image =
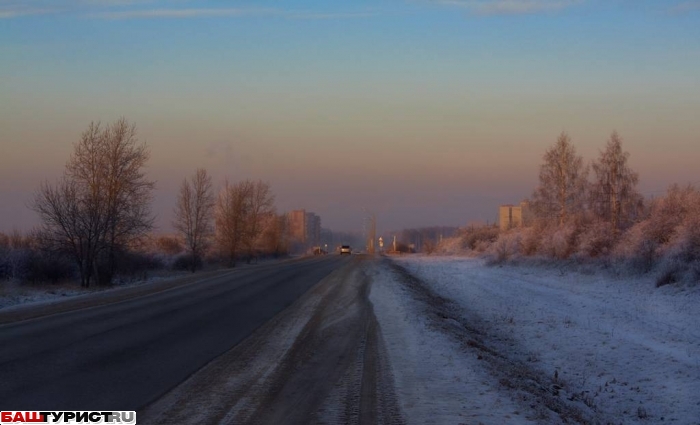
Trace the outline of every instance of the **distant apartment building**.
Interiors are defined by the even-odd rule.
[[[289,230],[289,234],[292,241],[296,242],[305,243],[307,234],[306,225],[306,213],[303,209],[301,210],[294,210],[288,213]]]
[[[527,224],[529,211],[529,202],[523,201],[517,206],[510,204],[499,206],[499,226],[501,231],[505,231],[513,228],[520,227]]]
[[[312,212],[308,212],[306,215],[306,241],[308,245],[315,246],[319,246],[321,238],[321,220],[319,216]]]
[[[289,235],[295,251],[304,251],[315,246],[320,246],[321,238],[321,218],[313,212],[307,212],[303,209],[298,210],[294,210],[288,213]]]

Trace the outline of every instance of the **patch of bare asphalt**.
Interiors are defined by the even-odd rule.
[[[239,345],[215,360],[139,413],[139,423],[298,424],[405,424],[398,407],[389,361],[375,316],[368,298],[370,282],[363,269],[366,258],[355,257],[351,263],[334,272],[285,310],[276,316]]]
[[[473,355],[484,362],[484,366],[496,377],[503,388],[513,394],[513,398],[525,408],[534,412],[537,420],[543,423],[584,424],[612,424],[616,422],[606,420],[600,417],[592,401],[583,394],[572,392],[567,389],[567,384],[555,375],[546,375],[526,362],[513,359],[507,352],[516,352],[520,349],[514,341],[506,335],[491,335],[482,319],[469,312],[454,302],[435,293],[420,279],[399,265],[385,257],[383,261],[386,266],[392,269],[412,298],[422,306],[431,326],[457,342],[463,349],[466,354]]]

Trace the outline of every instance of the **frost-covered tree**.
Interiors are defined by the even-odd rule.
[[[619,232],[622,227],[626,227],[638,214],[642,205],[643,198],[635,189],[638,182],[638,174],[628,166],[629,153],[622,150],[622,140],[617,132],[613,132],[610,137],[605,150],[600,152],[598,160],[593,162],[592,167],[595,177],[590,193],[591,207],[594,213],[603,220],[610,222],[615,233]]]
[[[539,185],[533,193],[532,206],[534,211],[537,216],[550,222],[556,221],[559,225],[564,224],[572,215],[583,210],[585,205],[588,168],[584,166],[582,157],[577,154],[569,136],[563,132],[552,147],[547,150],[543,157],[544,163],[540,166]]]
[[[260,241],[265,228],[265,222],[274,216],[274,196],[268,183],[260,181],[244,180],[232,185],[227,181],[220,192],[217,202],[215,215],[216,229],[216,239],[220,251],[227,259],[231,266],[235,266],[236,261],[242,252],[246,253],[249,261],[254,255],[256,244]]]
[[[235,266],[237,258],[245,247],[247,230],[246,225],[250,209],[250,198],[253,191],[253,187],[250,181],[246,180],[235,184],[226,181],[218,196],[215,210],[216,238],[220,253],[225,256],[230,266]]]
[[[91,147],[80,144],[76,146],[74,154],[67,166],[68,172],[81,179],[92,179],[97,177],[102,180],[100,190],[104,191],[106,219],[105,251],[100,278],[103,283],[109,283],[116,272],[116,252],[128,250],[133,243],[140,239],[152,229],[154,220],[150,206],[155,182],[147,179],[145,172],[146,165],[150,157],[150,153],[145,143],[139,143],[135,124],[130,124],[124,117],[104,128],[98,145]],[[90,169],[90,160],[84,161],[91,150],[97,148],[100,154],[99,165],[103,170],[97,172]]]
[[[286,253],[289,251],[289,225],[287,217],[285,214],[279,215],[272,213],[264,219],[262,234],[260,238],[260,245],[263,251],[276,257]]]
[[[265,223],[270,217],[274,217],[275,213],[274,208],[274,197],[269,183],[259,180],[255,182],[247,181],[243,183],[249,187],[249,196],[244,239],[244,243],[247,251],[249,263],[254,256],[255,247],[265,229]]]
[[[37,193],[32,206],[42,220],[41,236],[44,243],[51,247],[69,254],[73,257],[80,272],[82,286],[89,287],[93,278],[106,283],[110,281],[115,269],[115,252],[127,247],[151,229],[153,221],[150,211],[151,194],[155,183],[147,179],[144,170],[150,155],[146,145],[138,142],[135,127],[122,118],[111,125],[103,127],[98,123],[92,123],[74,146],[74,151],[68,162],[63,178],[57,184],[43,183]],[[100,275],[100,265],[104,266]]]
[[[191,257],[191,271],[194,273],[201,258],[208,245],[209,238],[213,230],[212,225],[213,210],[215,203],[211,178],[205,169],[198,169],[191,179],[185,179],[181,185],[175,210],[174,226],[184,238],[187,249]]]

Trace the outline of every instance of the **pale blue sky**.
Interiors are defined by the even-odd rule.
[[[541,155],[563,129],[568,131],[585,159],[591,160],[614,128],[623,136],[645,193],[661,190],[671,183],[699,182],[700,125],[700,1],[598,0],[536,0],[323,2],[152,0],[0,0],[0,231],[30,227],[35,219],[24,207],[41,180],[57,178],[81,130],[94,120],[112,121],[122,116],[137,124],[141,137],[153,149],[149,173],[159,182],[154,208],[162,228],[167,230],[177,184],[197,167],[207,167],[217,179],[262,178],[271,181],[281,210],[304,208],[318,212],[327,227],[351,230],[360,227],[362,207],[377,210],[382,229],[495,219],[497,205],[528,196],[535,184]]]

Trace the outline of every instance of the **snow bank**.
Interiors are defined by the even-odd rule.
[[[697,325],[700,315],[700,289],[669,287],[655,289],[651,276],[644,279],[620,279],[537,268],[516,267],[485,267],[483,261],[463,258],[409,256],[394,259],[401,265],[428,284],[439,295],[455,301],[468,311],[481,317],[491,344],[499,346],[500,341],[515,341],[515,348],[503,343],[498,350],[516,360],[529,362],[544,374],[557,375],[569,393],[575,393],[589,406],[616,423],[637,423],[643,420],[668,423],[700,424],[700,330]]]
[[[461,424],[465,423],[512,424],[528,424],[537,422],[526,418],[519,407],[503,394],[497,379],[487,373],[476,356],[465,356],[458,344],[430,328],[416,303],[400,286],[391,270],[378,265],[371,270],[373,281],[370,297],[391,361],[397,393],[403,414],[409,424]]]

